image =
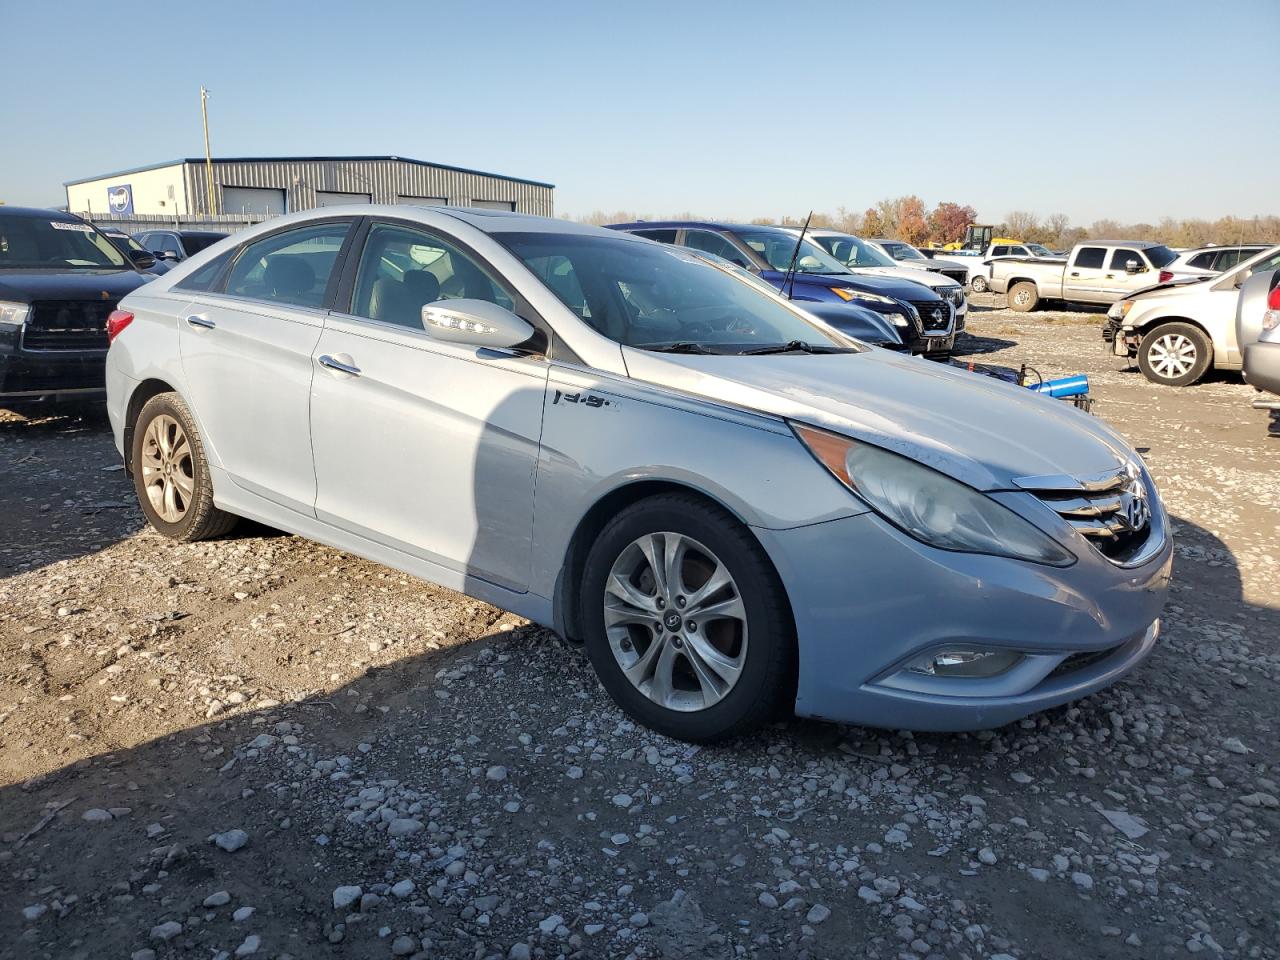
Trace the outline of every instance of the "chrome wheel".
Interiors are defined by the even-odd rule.
[[[1031,294],[1025,290],[1021,289],[1016,291],[1013,297],[1014,304],[1018,306],[1027,306],[1031,301]]]
[[[166,523],[178,523],[187,514],[195,495],[194,464],[190,442],[180,424],[175,418],[162,414],[151,419],[144,434],[141,452],[142,484],[152,508]]]
[[[693,539],[669,531],[644,535],[627,546],[613,564],[605,585],[604,620],[610,649],[628,680],[647,698],[668,709],[688,712],[706,709],[721,701],[736,684],[744,668],[748,639],[747,615],[738,587],[725,565],[707,548]]]
[[[976,276],[970,281],[970,285],[973,292],[978,293],[983,293],[987,291],[988,287],[986,279],[980,276]]]
[[[1149,351],[1149,364],[1159,377],[1170,379],[1176,379],[1185,375],[1192,369],[1197,360],[1197,349],[1195,343],[1183,334],[1177,333],[1168,333],[1159,337],[1152,345]]]

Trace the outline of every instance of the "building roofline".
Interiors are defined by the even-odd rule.
[[[212,157],[213,164],[250,163],[395,161],[422,166],[516,182],[554,190],[555,184],[441,163],[436,163],[395,155],[356,155],[352,156],[278,156],[256,157]],[[188,157],[86,177],[64,182],[64,187],[184,164],[202,165],[206,162],[204,157]]]

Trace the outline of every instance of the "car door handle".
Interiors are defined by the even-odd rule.
[[[1081,275],[1077,272],[1072,272],[1070,276],[1074,277],[1078,277]]]
[[[217,326],[215,322],[199,315],[191,315],[186,318],[187,324],[194,328],[214,329]]]
[[[327,368],[353,376],[360,376],[361,370],[352,364],[342,362],[329,355],[320,355],[318,359],[319,364]]]

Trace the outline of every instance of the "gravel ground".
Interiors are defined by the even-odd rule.
[[[1158,389],[1101,352],[1099,313],[1010,313],[990,295],[977,297],[964,347],[974,358],[1092,376],[1097,409],[1145,452],[1175,520],[1178,555],[1164,638],[1150,662],[1122,683],[1080,703],[979,735],[914,735],[793,720],[731,745],[698,749],[637,729],[609,702],[580,654],[516,617],[322,546],[252,525],[219,542],[177,546],[144,529],[100,415],[0,419],[0,957],[30,958],[307,957],[788,957],[1280,957],[1276,683],[1280,670],[1280,503],[1272,469],[1277,448],[1238,377],[1222,376],[1191,390]]]

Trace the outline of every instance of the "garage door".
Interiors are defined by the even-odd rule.
[[[225,186],[222,189],[222,211],[228,214],[251,213],[271,215],[280,215],[286,213],[286,204],[285,191],[281,189],[256,188]]]
[[[399,204],[431,206],[448,204],[448,199],[440,197],[430,197],[406,195],[399,195],[396,201]]]
[[[317,191],[316,195],[317,201],[317,207],[324,207],[345,204],[366,204],[371,203],[371,195],[364,193],[333,192]]]
[[[509,201],[472,199],[471,204],[473,207],[496,210],[515,211],[515,202]]]

